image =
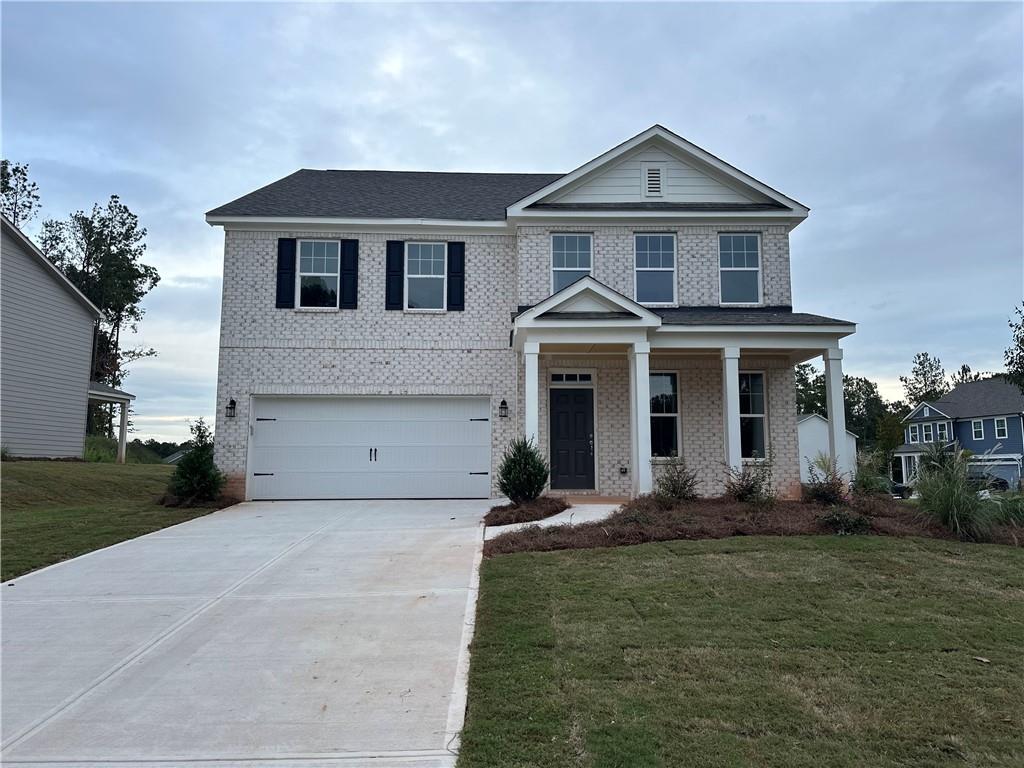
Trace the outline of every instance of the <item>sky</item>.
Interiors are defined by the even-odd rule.
[[[857,321],[858,333],[845,341],[844,371],[875,380],[888,399],[902,395],[898,379],[919,350],[938,356],[947,369],[999,370],[1010,335],[1007,320],[1024,295],[1024,23],[1021,3],[411,4],[1,3],[0,141],[4,158],[28,164],[42,196],[42,215],[25,230],[34,237],[43,218],[61,218],[118,194],[148,228],[146,262],[158,267],[162,282],[144,301],[146,316],[133,343],[155,347],[160,355],[135,364],[123,387],[136,395],[135,436],[173,441],[188,437],[187,420],[214,414],[223,233],[205,224],[203,212],[301,168],[567,172],[657,122],[812,208],[810,217],[791,234],[794,309]]]

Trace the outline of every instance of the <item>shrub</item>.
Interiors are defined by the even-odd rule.
[[[818,524],[838,535],[853,535],[867,533],[871,527],[869,519],[863,515],[840,508],[834,508],[817,518]]]
[[[698,481],[696,471],[689,469],[682,457],[674,457],[666,460],[658,460],[656,483],[656,495],[673,501],[692,501],[698,497],[696,490]]]
[[[215,466],[213,436],[204,420],[201,418],[190,424],[192,449],[180,459],[170,479],[169,492],[178,505],[187,506],[215,500],[219,495],[225,481],[225,475]]]
[[[888,475],[887,461],[885,453],[877,452],[861,452],[857,458],[857,466],[852,485],[852,490],[855,495],[892,494],[892,483]]]
[[[838,469],[836,460],[820,452],[814,461],[808,460],[809,482],[802,486],[804,500],[829,506],[846,504],[848,500],[846,493],[846,481]]]
[[[969,477],[967,458],[960,450],[944,452],[941,446],[929,448],[927,454],[922,458],[914,487],[919,497],[918,508],[928,517],[952,531],[961,539],[984,540],[989,538],[996,515],[996,504],[981,497],[978,491],[978,480]]]
[[[83,457],[86,462],[111,463],[116,463],[118,442],[116,438],[111,438],[101,435],[87,435],[85,439]],[[137,440],[126,443],[126,463],[133,464],[157,464],[162,463],[162,458],[153,451]]]
[[[725,495],[733,500],[754,505],[758,507],[769,508],[774,505],[777,497],[773,482],[772,464],[770,456],[765,459],[743,464],[742,468],[738,470],[730,466],[726,466],[727,475],[725,483]]]
[[[498,488],[514,505],[532,501],[539,497],[547,484],[549,471],[547,464],[532,440],[517,437],[506,447],[498,472]]]
[[[1017,492],[993,496],[990,503],[994,506],[994,515],[995,521],[1001,524],[1010,525],[1024,526],[1024,494]]]

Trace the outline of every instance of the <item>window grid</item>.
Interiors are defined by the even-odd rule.
[[[760,245],[760,238],[759,234],[733,233],[719,233],[720,266],[720,304],[761,304]]]
[[[741,372],[739,376],[741,451],[741,458],[747,460],[766,458],[767,452],[765,377],[762,372]]]
[[[996,418],[994,421],[994,430],[996,439],[1008,439],[1008,434],[1007,422],[1006,418]]]
[[[585,276],[592,274],[592,242],[590,234],[553,234],[552,239],[552,293],[556,293]]]
[[[948,441],[948,428],[947,423],[943,422],[936,423],[936,436],[938,440],[944,441]]]
[[[972,436],[974,440],[979,441],[984,439],[984,424],[983,420],[972,420]]]
[[[908,429],[909,435],[908,435],[910,443],[915,444],[920,442],[920,438],[919,427],[915,424],[911,424]]]
[[[934,438],[933,431],[933,425],[929,423],[922,425],[922,438],[925,443],[929,443],[933,442]]]
[[[635,264],[634,285],[634,299],[641,304],[675,305],[676,301],[676,243],[675,236],[671,234],[636,234],[634,238]]]
[[[406,247],[406,271],[405,309],[412,311],[444,311],[446,307],[446,295],[447,271],[446,266],[447,244],[434,242],[423,243],[409,242]]]
[[[655,458],[668,458],[680,455],[679,422],[679,406],[678,375],[673,372],[650,372],[649,377],[651,424],[651,455]]]
[[[298,267],[296,277],[296,288],[298,296],[297,308],[338,308],[340,292],[340,242],[329,240],[300,240],[298,246]]]

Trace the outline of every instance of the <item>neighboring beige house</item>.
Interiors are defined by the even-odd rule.
[[[15,457],[50,458],[82,458],[89,400],[121,404],[120,461],[124,459],[127,405],[135,396],[90,381],[94,329],[101,312],[3,215],[2,220],[2,243],[0,267],[0,443],[8,454]]]
[[[805,219],[809,209],[657,125],[565,175],[302,170],[208,213],[207,221],[226,230],[216,441],[217,461],[247,498],[484,497],[491,495],[503,447],[517,434],[533,437],[551,462],[553,491],[623,496],[650,491],[659,458],[680,454],[699,474],[703,494],[721,493],[727,469],[772,455],[775,481],[783,493],[798,493],[800,474],[793,365],[819,356],[825,361],[830,444],[838,458],[846,451],[840,340],[855,332],[854,323],[792,311],[788,233]]]

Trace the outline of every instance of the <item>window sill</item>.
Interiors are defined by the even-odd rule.
[[[728,303],[724,302],[720,302],[719,306],[722,307],[757,308],[766,306],[764,302],[760,302],[749,303],[743,302],[732,302]]]
[[[293,311],[301,313],[314,313],[337,312],[341,310],[337,307],[295,307]]]
[[[638,300],[634,300],[638,304],[646,308],[676,308],[680,305],[676,302],[652,303],[644,302]]]
[[[448,310],[446,309],[413,309],[405,308],[402,313],[409,314],[435,314],[433,315],[447,314]]]

